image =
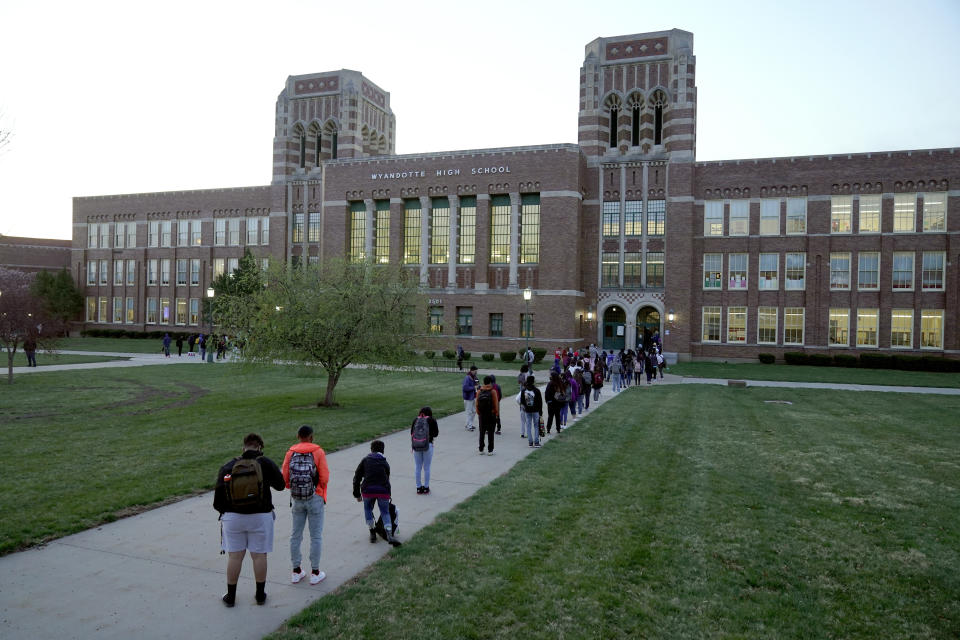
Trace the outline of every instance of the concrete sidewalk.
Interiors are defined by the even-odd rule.
[[[45,546],[0,558],[0,634],[5,640],[47,638],[193,638],[214,639],[261,638],[313,601],[356,576],[392,548],[383,541],[370,545],[360,506],[352,496],[352,475],[361,458],[369,452],[369,442],[327,456],[331,474],[325,518],[321,567],[328,577],[317,586],[290,583],[289,539],[291,524],[288,492],[274,493],[276,520],[274,550],[269,556],[267,604],[255,606],[252,564],[246,558],[238,587],[236,608],[226,609],[219,599],[225,591],[226,557],[219,554],[220,532],[210,493],[51,542]],[[495,456],[478,455],[478,432],[466,432],[463,412],[439,420],[440,435],[435,444],[429,495],[417,495],[408,429],[420,406],[404,407],[395,418],[398,432],[383,438],[392,471],[391,479],[400,522],[398,537],[404,541],[508,470],[536,450],[520,437],[519,407],[514,403],[516,372],[496,372],[504,392],[502,434],[496,438]],[[295,442],[296,425],[291,424],[289,442],[266,442],[266,455],[279,464],[287,447]],[[601,404],[613,397],[609,384],[604,387]],[[301,548],[308,567],[308,532]],[[580,421],[569,420],[569,427],[577,429]],[[547,436],[545,447],[554,439],[564,435]]]

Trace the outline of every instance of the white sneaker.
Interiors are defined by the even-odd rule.
[[[306,574],[302,570],[299,572],[292,572],[291,577],[291,583],[295,584],[300,582]]]
[[[310,579],[310,584],[315,585],[319,583],[324,580],[326,576],[325,572],[321,571],[315,574],[311,572]]]
[[[487,454],[489,456],[491,456],[495,455],[493,451],[489,451]]]

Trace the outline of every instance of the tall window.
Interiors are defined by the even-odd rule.
[[[648,200],[647,205],[647,232],[648,236],[664,236],[665,216],[666,200]]]
[[[190,284],[193,286],[198,286],[200,283],[200,259],[190,259]]]
[[[215,226],[214,243],[217,246],[225,246],[227,237],[226,233],[227,223],[226,219],[217,219],[213,222]],[[294,232],[295,242],[296,240],[296,226],[295,224]],[[302,214],[298,214],[301,215],[301,221],[302,219]]]
[[[97,321],[101,323],[105,323],[109,322],[108,313],[108,297],[98,297],[98,314]]]
[[[239,258],[228,258],[226,265],[227,273],[231,275],[239,268]]]
[[[735,290],[740,289],[746,290],[748,283],[748,254],[742,253],[728,254],[728,290]]]
[[[729,223],[728,234],[731,236],[745,236],[749,234],[749,200],[743,199],[730,200],[729,211]]]
[[[880,256],[879,252],[858,252],[858,289],[863,290],[875,290],[879,289],[879,266]]]
[[[429,332],[436,335],[441,335],[443,332],[443,306],[431,306],[429,309]]]
[[[128,286],[132,286],[136,284],[136,261],[132,259],[126,261],[126,283]]]
[[[146,303],[146,324],[157,324],[157,308],[158,300],[155,298],[147,298]]]
[[[472,335],[472,307],[457,307],[457,335],[464,335],[468,336]]]
[[[619,238],[620,232],[620,217],[619,202],[615,201],[604,201],[602,207],[602,229],[603,237],[608,238]]]
[[[609,147],[613,148],[617,146],[617,137],[618,123],[619,109],[617,105],[614,105],[609,108]]]
[[[169,325],[171,320],[171,307],[169,298],[160,298],[160,313],[159,322],[162,324]]]
[[[852,217],[852,196],[840,195],[831,196],[831,234],[850,234],[852,229],[851,223]]]
[[[87,248],[97,248],[98,238],[98,227],[97,223],[88,223],[87,229],[88,233]]]
[[[785,257],[785,290],[804,290],[805,286],[806,253],[787,253]]]
[[[642,200],[629,200],[625,202],[625,236],[642,236],[642,214],[643,204]]]
[[[467,196],[460,199],[460,214],[458,227],[459,241],[458,261],[462,264],[472,264],[475,262],[476,240],[476,196]]]
[[[942,232],[946,230],[946,193],[942,192],[936,193],[924,193],[923,218],[923,232]]]
[[[97,281],[96,279],[97,275],[97,261],[93,260],[87,262],[87,274],[86,285],[95,285]]]
[[[114,273],[113,284],[116,286],[120,286],[123,284],[124,272],[124,260],[115,260],[113,264],[114,264]]]
[[[723,236],[723,200],[710,200],[704,202],[704,236]]]
[[[503,313],[489,313],[489,335],[492,337],[503,337]]]
[[[126,235],[126,231],[127,223],[115,223],[114,244],[114,248],[123,248],[125,244]]]
[[[213,278],[215,279],[224,274],[226,267],[226,263],[224,258],[214,258],[212,263],[213,269]]]
[[[175,323],[178,325],[186,325],[188,320],[187,307],[187,298],[177,298],[175,302]]]
[[[641,254],[638,250],[637,252],[624,252],[624,267],[623,284],[625,288],[638,288],[642,286],[642,267]]]
[[[857,309],[856,345],[859,347],[878,347],[878,330],[879,310],[875,308]]]
[[[125,323],[131,324],[135,322],[135,299],[132,297],[127,297],[125,300]]]
[[[109,273],[109,260],[100,260],[99,269],[99,282],[101,285],[105,285],[108,283]]]
[[[758,285],[758,289],[763,290],[777,290],[779,287],[778,278],[779,254],[775,253],[759,253]]]
[[[667,103],[667,98],[665,92],[658,90],[653,93],[651,100],[653,106],[654,116],[654,145],[660,145],[663,143],[664,110]]]
[[[759,229],[760,235],[780,235],[780,199],[762,199],[761,202],[760,228]]]
[[[126,248],[136,248],[137,244],[137,223],[128,223],[126,226],[126,231],[127,235],[126,242]]]
[[[619,256],[618,252],[602,252],[601,276],[602,280],[601,287],[619,287]]]
[[[179,247],[189,246],[190,240],[190,235],[189,231],[190,221],[186,220],[178,220],[177,225],[177,233],[178,239],[177,243]]]
[[[664,252],[654,252],[648,251],[646,255],[646,287],[664,287]]]
[[[913,309],[893,309],[891,313],[891,348],[912,348],[913,314]]]
[[[786,233],[789,235],[806,234],[807,199],[804,197],[791,197],[786,199]]]
[[[916,228],[915,218],[916,214],[916,193],[900,193],[894,195],[894,233],[901,233],[914,232]]]
[[[123,297],[113,297],[113,307],[112,322],[117,324],[122,323],[123,319]]]
[[[722,254],[718,253],[709,253],[703,255],[703,289],[722,289]]]
[[[166,286],[170,284],[171,260],[169,259],[160,259],[160,286]]]
[[[304,235],[305,215],[302,213],[293,213],[292,242],[297,243],[302,243],[304,240]]]
[[[247,246],[259,244],[259,218],[255,217],[248,217],[246,220],[246,242]]]
[[[365,260],[366,209],[364,202],[353,202],[350,206],[349,252],[348,253],[349,259],[354,262],[359,262]]]
[[[320,242],[321,232],[321,217],[320,212],[309,212],[307,218],[307,241],[310,243],[316,243]]]
[[[198,325],[199,321],[199,298],[189,298],[189,325]]]
[[[404,234],[403,257],[403,264],[419,264],[421,260],[420,249],[421,209],[419,200],[415,199],[404,200]]]
[[[721,307],[717,306],[706,306],[702,308],[702,333],[701,338],[702,342],[720,342]]]
[[[640,143],[641,109],[640,103],[634,102],[631,107],[631,145],[635,147],[639,146]]]
[[[832,346],[849,346],[849,309],[843,308],[830,308],[829,313],[828,344]]]
[[[86,311],[85,320],[88,322],[94,322],[96,319],[97,304],[96,297],[92,296],[86,296]]]
[[[803,307],[786,307],[784,310],[784,345],[802,345],[804,342],[805,310]]]
[[[925,309],[921,311],[921,336],[920,347],[928,349],[943,349],[943,338],[944,310],[933,310]]]
[[[228,223],[229,233],[229,246],[240,246],[240,218],[231,218]]]
[[[157,285],[158,279],[158,259],[149,259],[147,262],[147,285]]]
[[[262,217],[260,227],[261,232],[260,245],[269,245],[270,239],[269,217]],[[199,228],[197,231],[197,239],[196,244],[199,244]]]
[[[176,284],[179,286],[185,286],[187,283],[187,269],[188,261],[185,259],[177,259],[176,264],[177,273],[176,274]]]
[[[945,256],[945,252],[923,252],[922,259],[922,290],[944,290],[944,276]]]
[[[861,195],[859,198],[859,212],[858,219],[859,233],[863,234],[870,233],[879,233],[881,229],[880,221],[881,217],[881,195]]]
[[[169,221],[164,221],[160,223],[161,235],[161,240],[160,247],[172,247],[172,223]]]
[[[758,344],[776,344],[777,340],[777,328],[778,318],[777,307],[758,307],[758,331],[757,340]]]
[[[535,264],[539,262],[540,239],[540,194],[527,194],[521,196],[520,239],[520,264]]]
[[[449,262],[450,207],[448,198],[433,198],[430,222],[430,264],[445,264]]]
[[[100,237],[99,244],[100,248],[109,248],[110,246],[109,242],[110,234],[109,227],[109,223],[100,223],[99,228]],[[168,225],[170,223],[165,223]]]
[[[376,202],[375,217],[374,258],[376,263],[385,264],[389,263],[390,239],[390,209],[389,200],[379,200]]]
[[[850,290],[850,253],[830,253],[830,288],[833,290]]]
[[[746,322],[747,308],[744,306],[732,306],[728,307],[727,330],[727,335],[726,342],[731,343],[746,343]]]
[[[893,275],[892,288],[895,290],[912,290],[914,287],[914,252],[894,252],[893,257]]]
[[[153,221],[148,223],[148,247],[159,247],[159,222]]]
[[[504,195],[498,195],[491,198],[491,235],[490,264],[510,263],[510,229],[511,207],[509,197]]]
[[[202,243],[201,229],[202,231],[201,221],[198,220],[194,221],[190,221],[191,246],[200,246]]]

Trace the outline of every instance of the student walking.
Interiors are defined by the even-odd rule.
[[[462,384],[462,395],[466,417],[466,422],[465,429],[468,431],[475,431],[474,421],[476,413],[476,407],[475,402],[477,394],[478,381],[476,373],[478,369],[476,365],[472,365]]]
[[[535,378],[531,375],[526,380],[525,387],[521,392],[523,429],[527,436],[529,447],[540,447],[540,440],[539,427],[543,406],[543,401],[541,393],[535,384]]]
[[[593,398],[594,402],[598,402],[600,397],[604,381],[604,377],[601,365],[598,364],[593,375],[593,382],[592,386],[593,392]]]
[[[301,568],[301,545],[305,524],[309,523],[311,575],[309,584],[316,585],[327,576],[319,567],[322,545],[322,534],[329,473],[324,450],[313,442],[313,429],[308,425],[303,425],[297,430],[298,443],[289,448],[282,464],[282,473],[285,485],[291,492],[292,530],[290,540],[290,553],[292,568],[291,582],[297,584],[305,575]]]
[[[353,480],[353,494],[357,501],[363,503],[364,516],[369,532],[371,543],[376,543],[377,539],[376,521],[373,516],[373,505],[377,505],[386,535],[387,540],[393,547],[401,544],[394,536],[389,507],[391,495],[390,474],[390,467],[384,455],[385,445],[381,440],[374,440],[371,444],[371,453],[362,459],[355,472]]]
[[[178,357],[182,357],[182,351],[184,340],[182,335],[178,334],[175,344],[176,344],[178,352]]]
[[[560,408],[565,402],[563,396],[562,385],[558,373],[553,370],[550,374],[550,380],[547,385],[544,392],[544,398],[546,402],[548,415],[546,425],[546,433],[550,435],[552,426],[556,420],[557,431],[560,431]]]
[[[170,350],[171,338],[169,334],[170,333],[166,333],[162,340],[162,350],[166,358],[170,358]]]
[[[255,602],[261,606],[266,600],[265,588],[267,569],[267,554],[273,550],[274,516],[270,488],[281,492],[285,487],[283,475],[275,463],[263,454],[264,441],[257,433],[250,433],[244,438],[242,454],[224,464],[219,470],[216,482],[213,507],[220,513],[221,524],[222,550],[228,554],[227,577],[227,592],[221,599],[227,607],[234,607],[237,585],[246,551],[250,552],[253,564],[256,586]]]
[[[488,375],[484,377],[483,384],[478,391],[476,399],[476,411],[480,422],[479,441],[479,453],[483,456],[485,436],[487,441],[487,455],[494,455],[494,437],[499,411],[499,398],[493,383],[493,377]]]
[[[414,419],[410,429],[411,439],[411,446],[415,464],[415,479],[418,494],[430,494],[430,471],[434,449],[434,440],[439,434],[438,422],[433,417],[431,407],[426,406],[420,409],[418,416]]]

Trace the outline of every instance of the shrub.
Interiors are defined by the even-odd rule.
[[[456,357],[456,353],[454,350],[446,349],[444,350],[443,350],[442,354],[445,359],[455,359]]]
[[[860,366],[866,368],[882,369],[887,368],[893,368],[893,363],[892,358],[890,355],[878,353],[860,353]]]
[[[463,358],[466,362],[466,360],[470,360],[472,355],[471,352],[464,351],[463,354]]]
[[[540,363],[543,359],[547,352],[546,348],[533,347],[532,350],[534,354],[534,363]]]
[[[434,359],[435,355],[435,351],[431,350],[425,350],[424,353],[425,358],[430,359]]]
[[[758,356],[760,362],[764,364],[774,364],[776,359],[774,354],[766,353],[759,353]]]
[[[507,363],[512,362],[516,359],[518,354],[511,352],[499,352],[500,360]]]
[[[835,366],[844,367],[857,367],[859,363],[857,357],[849,354],[837,354],[833,356],[833,362]]]
[[[809,354],[807,364],[815,366],[832,366],[834,363],[833,357],[828,354],[818,354]]]
[[[956,360],[935,356],[925,356],[922,358],[924,370],[934,372],[960,372],[960,360]]]
[[[896,369],[914,371],[922,370],[923,366],[923,361],[920,356],[906,355],[893,355],[891,358]]]
[[[786,352],[783,357],[787,365],[805,365],[809,364],[809,357],[806,353],[800,352]]]
[[[481,356],[482,360],[486,362],[489,362],[494,360],[495,356],[493,353],[483,353]]]

